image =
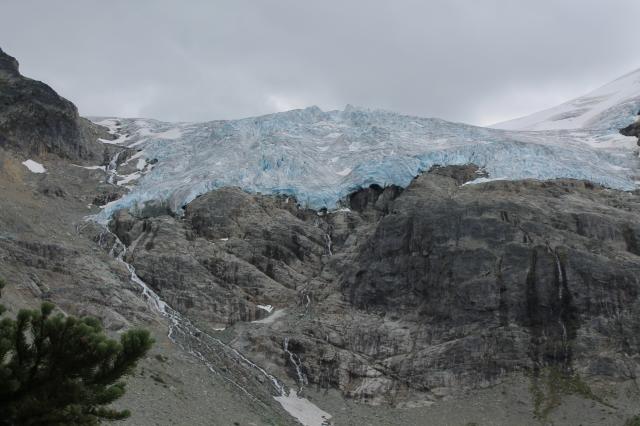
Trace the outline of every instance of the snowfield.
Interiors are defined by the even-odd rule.
[[[33,160],[29,159],[21,163],[27,168],[27,169],[33,173],[39,174],[47,172],[43,165]]]
[[[199,195],[223,186],[236,186],[250,192],[273,193],[296,197],[301,204],[309,207],[334,209],[345,196],[356,189],[374,184],[406,186],[418,174],[435,165],[457,165],[473,163],[486,169],[490,179],[546,179],[565,178],[583,179],[621,190],[634,190],[640,178],[636,139],[619,135],[618,130],[632,123],[640,109],[640,71],[635,71],[586,96],[531,116],[498,125],[509,129],[486,128],[436,119],[415,117],[348,106],[342,111],[323,111],[315,107],[251,118],[197,123],[170,123],[147,119],[126,119],[100,118],[93,121],[107,125],[118,138],[126,138],[122,145],[142,150],[136,157],[156,164],[152,170],[136,179],[136,185],[127,195],[105,207],[98,218],[104,221],[120,208],[139,208],[150,200],[161,200],[179,214],[182,207]]]
[[[286,411],[294,417],[304,426],[322,426],[327,425],[332,416],[313,404],[307,399],[299,396],[295,390],[291,390],[289,394],[290,395],[274,397],[283,407]]]
[[[636,70],[613,81],[586,95],[554,107],[529,116],[496,124],[491,127],[513,130],[544,130],[577,129],[583,128],[590,129],[616,130],[625,127],[633,122],[635,116],[639,114],[640,94],[640,70]]]

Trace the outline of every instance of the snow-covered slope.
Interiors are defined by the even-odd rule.
[[[142,150],[135,157],[139,171],[127,195],[105,207],[100,217],[105,220],[117,209],[139,207],[151,200],[165,201],[176,211],[199,195],[222,186],[236,186],[251,192],[274,193],[295,196],[300,203],[315,208],[334,208],[342,198],[355,189],[372,184],[405,186],[419,173],[435,165],[474,163],[485,168],[492,178],[521,179],[529,178],[540,179],[569,178],[585,179],[618,189],[629,190],[636,188],[640,163],[635,151],[635,139],[619,135],[618,129],[632,122],[640,107],[640,73],[636,72],[621,78],[588,96],[531,120],[531,127],[562,127],[558,121],[548,120],[561,112],[574,116],[563,120],[565,127],[581,127],[573,130],[512,131],[478,127],[436,119],[407,116],[384,111],[363,109],[347,106],[344,111],[324,112],[315,107],[247,119],[198,123],[170,123],[144,119],[94,119],[122,136],[115,142]],[[575,109],[585,109],[579,122]],[[158,162],[153,166],[145,166],[144,160]]]
[[[640,102],[640,68],[586,95],[567,102],[552,108],[524,117],[496,124],[491,127],[512,130],[535,130],[580,129],[584,128],[616,130],[630,124],[638,113]]]

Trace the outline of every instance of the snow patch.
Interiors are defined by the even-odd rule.
[[[271,305],[256,305],[257,308],[260,309],[267,311],[269,313],[271,313],[273,311],[274,307]]]
[[[504,180],[507,180],[507,178],[500,177],[494,178],[481,177],[474,179],[474,180],[463,183],[462,186],[479,184],[488,182]]]
[[[30,159],[27,160],[21,163],[26,167],[33,173],[41,174],[46,172],[46,170],[43,165]]]
[[[110,140],[99,138],[98,140],[103,143],[106,144],[116,145],[120,145],[126,142],[129,138],[127,135],[119,135],[116,139],[112,140]]]
[[[259,324],[269,324],[273,323],[278,319],[284,315],[285,311],[285,309],[280,309],[282,310],[277,310],[275,311],[269,316],[260,320],[252,321],[252,323]]]
[[[106,170],[106,166],[99,166],[101,165],[93,166],[79,166],[81,165],[72,164],[73,166],[89,170],[101,170],[105,171]]]
[[[332,416],[315,405],[305,398],[299,396],[295,390],[291,390],[288,395],[274,397],[274,399],[280,403],[285,410],[300,422],[303,426],[324,426],[329,424],[329,420]]]

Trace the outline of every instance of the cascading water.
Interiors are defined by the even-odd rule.
[[[283,343],[283,347],[284,351],[288,356],[291,363],[295,368],[297,376],[298,386],[299,386],[298,393],[300,394],[302,391],[304,386],[308,384],[308,380],[303,370],[301,361],[297,354],[292,353],[289,349],[289,337],[285,337]]]
[[[309,384],[303,370],[301,361],[298,356],[289,350],[289,338],[285,337],[283,344],[283,349],[288,356],[290,361],[294,366],[296,370],[298,385],[298,390],[292,390],[287,394],[275,398],[288,412],[298,419],[299,422],[306,426],[327,426],[331,425],[330,419],[331,415],[323,411],[313,404],[307,399],[300,396],[304,386]]]
[[[186,318],[167,304],[137,275],[134,267],[124,260],[126,248],[118,238],[109,231],[105,231],[112,234],[116,241],[109,253],[126,267],[130,274],[130,280],[141,287],[143,296],[153,309],[169,320],[169,331],[168,336],[171,341],[206,363],[211,370],[219,374],[202,353],[202,349],[210,350],[215,349],[215,351],[233,359],[238,362],[257,371],[270,381],[275,391],[280,395],[284,394],[286,389],[276,378],[252,362],[238,351],[216,338],[203,331],[194,325]],[[250,393],[241,386],[236,384],[246,392]]]
[[[124,265],[130,274],[130,280],[139,286],[142,290],[142,295],[152,308],[168,320],[169,324],[168,338],[181,349],[190,354],[203,363],[208,369],[236,387],[253,400],[265,404],[259,398],[228,375],[239,375],[243,374],[237,369],[238,364],[248,370],[256,371],[269,381],[271,389],[271,396],[282,405],[282,407],[305,426],[319,426],[328,425],[331,416],[304,398],[299,397],[296,391],[289,392],[285,385],[261,367],[252,362],[240,352],[195,326],[191,321],[172,308],[136,274],[135,267],[125,260],[127,248],[106,226],[99,238],[99,244],[104,244],[107,240],[106,236],[111,235],[115,241],[109,252],[116,260]],[[308,384],[306,377],[303,373],[297,356],[288,351],[288,337],[285,346],[285,351],[296,366],[301,390],[303,384]],[[220,369],[227,364],[230,368]]]
[[[106,168],[107,178],[107,183],[112,184],[114,184],[117,176],[117,172],[116,172],[118,165],[118,161],[119,157],[122,152],[123,151],[119,151],[114,154]]]
[[[557,295],[559,304],[563,306],[563,294],[564,290],[563,286],[566,286],[565,279],[565,275],[563,271],[562,263],[557,249],[553,250],[549,245],[548,250],[553,254],[555,259],[558,288]],[[563,356],[565,360],[569,360],[570,350],[571,351],[566,325],[561,314],[558,319],[558,322],[562,331],[562,346]]]
[[[331,237],[329,233],[325,233],[326,244],[327,246],[328,255],[331,256],[333,255],[332,250],[332,241]]]

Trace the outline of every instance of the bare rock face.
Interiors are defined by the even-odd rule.
[[[20,308],[37,308],[44,299],[53,302],[63,314],[99,317],[107,333],[115,337],[125,329],[140,326],[150,330],[157,342],[148,356],[127,380],[130,390],[118,404],[134,412],[129,422],[136,425],[167,424],[210,424],[212,420],[219,423],[291,425],[295,422],[272,397],[270,383],[253,377],[254,370],[237,364],[239,355],[226,356],[217,352],[222,345],[197,349],[206,354],[221,374],[213,374],[211,364],[201,364],[184,348],[167,337],[167,320],[151,307],[140,291],[140,286],[131,280],[131,270],[120,261],[121,243],[102,226],[86,218],[101,211],[96,205],[107,203],[120,196],[128,189],[115,183],[103,169],[78,165],[110,164],[118,167],[134,152],[114,145],[94,143],[97,136],[108,138],[106,131],[78,118],[76,108],[44,84],[20,77],[16,60],[0,51],[0,278],[7,283],[2,295],[2,302],[8,309],[7,315],[16,316]],[[29,172],[22,163],[25,158],[45,159],[47,173],[39,174]],[[130,224],[122,214],[122,227],[118,232],[135,234],[143,224],[138,218],[131,218]],[[146,209],[145,215],[167,214],[166,206],[158,205]],[[169,241],[174,235],[163,230],[181,232],[178,226],[162,228],[160,234]],[[182,272],[178,270],[166,278],[179,277]],[[216,404],[211,404],[211,395],[215,395]],[[206,311],[208,307],[204,303],[198,307]],[[144,247],[151,250],[152,241]]]
[[[0,50],[0,147],[16,150],[28,156],[40,156],[50,152],[65,158],[74,159],[92,159],[102,160],[104,150],[103,145],[95,141],[99,137],[110,138],[106,130],[79,116],[76,107],[69,101],[61,97],[46,84],[22,76],[19,71],[17,60]]]
[[[620,130],[620,133],[625,136],[634,136],[638,138],[638,144],[640,147],[640,119],[634,123]]]
[[[393,205],[393,213],[383,218],[357,253],[341,282],[343,293],[352,306],[385,317],[407,321],[411,331],[403,343],[411,350],[385,348],[389,354],[372,351],[366,354],[384,363],[389,375],[423,391],[449,387],[457,388],[494,383],[506,372],[525,368],[533,371],[547,366],[580,371],[589,376],[603,375],[618,379],[638,370],[638,362],[628,360],[638,355],[640,348],[637,326],[640,261],[635,246],[639,233],[636,196],[613,194],[580,182],[504,182],[460,188],[450,179],[427,175],[416,179]]]
[[[640,145],[640,113],[639,111],[637,120],[635,122],[620,130],[620,133],[625,136],[635,137],[639,139],[637,143],[639,147]]]
[[[125,212],[116,216],[110,227],[129,247],[129,263],[171,304],[204,326],[237,325],[236,346],[274,368],[282,368],[296,381],[337,388],[346,395],[373,403],[425,402],[463,390],[496,384],[514,371],[536,372],[549,366],[572,374],[614,381],[637,377],[640,372],[640,195],[607,190],[582,181],[518,182],[497,181],[478,185],[462,185],[477,176],[477,168],[441,167],[417,177],[407,189],[370,187],[352,194],[347,201],[351,208],[335,212],[315,212],[299,208],[293,200],[282,197],[251,195],[229,187],[200,196],[186,207],[184,218],[168,216],[137,218]],[[265,324],[248,323],[268,316],[265,305],[271,305],[281,314]],[[301,369],[297,368],[282,345],[286,341],[287,350],[301,360]]]
[[[161,294],[164,299],[190,317],[207,322],[216,327],[231,325],[239,321],[252,321],[264,317],[268,312],[257,307],[295,299],[297,287],[317,275],[326,247],[325,233],[310,220],[316,214],[298,210],[294,201],[285,198],[252,196],[235,188],[225,188],[198,198],[188,206],[183,220],[164,214],[157,217],[137,218],[124,211],[118,212],[111,224],[111,228],[125,244],[130,245],[128,261],[135,265],[138,275]]]

